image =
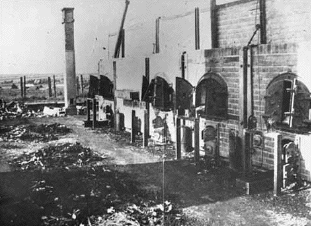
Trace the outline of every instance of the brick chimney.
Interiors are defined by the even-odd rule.
[[[74,39],[74,25],[73,12],[74,8],[63,8],[62,10],[63,16],[63,20],[62,24],[64,24],[65,32],[65,48],[66,68],[66,72],[64,82],[64,93],[65,105],[66,113],[69,115],[75,115],[77,114],[76,103],[76,79],[75,62]]]

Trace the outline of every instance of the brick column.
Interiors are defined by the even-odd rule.
[[[76,80],[75,61],[74,38],[74,25],[73,12],[74,8],[64,8],[62,9],[63,15],[63,22],[65,30],[65,46],[66,68],[66,72],[64,82],[64,94],[66,113],[69,115],[75,115],[77,114],[76,103]]]

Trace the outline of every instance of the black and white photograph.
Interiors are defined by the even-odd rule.
[[[0,226],[11,226],[311,226],[311,0],[0,0]]]

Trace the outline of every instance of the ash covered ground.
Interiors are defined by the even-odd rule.
[[[235,186],[235,177],[227,166],[216,167],[206,162],[195,165],[192,157],[179,161],[174,160],[174,150],[171,146],[142,148],[139,136],[135,144],[130,144],[130,135],[124,132],[114,133],[110,128],[104,128],[92,130],[83,126],[85,116],[43,117],[29,116],[25,117],[15,117],[1,121],[0,132],[0,217],[1,225],[311,225],[311,201],[310,190],[306,186],[301,190],[283,192],[282,196],[276,197],[269,191],[246,196],[243,190]]]

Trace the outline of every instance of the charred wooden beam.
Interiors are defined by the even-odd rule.
[[[128,8],[128,6],[130,2],[129,0],[126,0],[125,3],[126,4],[125,7],[120,27],[117,40],[115,48],[114,57],[115,58],[119,58],[120,48],[122,44],[123,41],[122,38],[123,29],[124,25],[127,12]]]

